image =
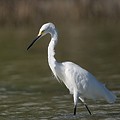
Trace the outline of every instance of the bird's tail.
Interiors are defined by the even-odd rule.
[[[117,97],[116,96],[115,94],[110,91],[106,88],[105,89],[105,94],[106,92],[105,97],[108,103],[114,103],[115,102]]]

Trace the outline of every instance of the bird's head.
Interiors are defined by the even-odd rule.
[[[48,33],[50,33],[51,34],[53,30],[54,32],[55,27],[53,23],[47,23],[45,24],[41,27],[37,36],[28,47],[27,50],[38,40]]]

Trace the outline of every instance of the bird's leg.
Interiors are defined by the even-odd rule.
[[[76,111],[77,105],[75,105],[74,108],[74,115],[76,115]]]
[[[92,115],[91,112],[88,107],[86,103],[84,103],[84,104],[90,115]]]
[[[78,94],[76,90],[74,90],[73,99],[74,97],[74,115],[76,115],[77,104],[78,100]]]
[[[84,98],[83,100],[80,96],[79,98],[85,106],[88,111],[91,116],[92,114],[90,110],[84,100]]]

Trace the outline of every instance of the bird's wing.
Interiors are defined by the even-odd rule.
[[[63,63],[64,67],[64,73],[65,71],[64,77],[65,75],[64,80],[64,82],[67,87],[70,91],[72,93],[73,93],[73,89],[77,88],[76,89],[80,92],[83,93],[85,88],[86,88],[88,83],[86,82],[87,80],[87,71],[86,71],[76,64],[71,62],[65,62]]]
[[[96,78],[90,73],[76,64],[71,62],[66,62],[64,63],[65,65],[65,69],[66,67],[65,71],[66,79],[66,83],[65,83],[67,87],[71,89],[69,90],[77,89],[80,94],[85,97],[95,99],[95,96],[101,96],[102,88],[104,88],[104,85],[96,80]]]
[[[64,63],[65,77],[66,75],[65,80],[65,82],[64,82],[67,87],[70,91],[72,93],[74,93],[74,89],[76,89],[83,98],[87,98],[95,100],[98,99],[105,99],[109,102],[111,102],[111,103],[115,101],[116,97],[113,93],[106,88],[104,84],[103,84],[97,80],[96,79],[92,74],[87,71],[76,64],[71,62],[66,62]]]

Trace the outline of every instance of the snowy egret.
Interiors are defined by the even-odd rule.
[[[83,104],[84,104],[90,115],[91,115],[91,112],[88,107],[84,99],[86,98],[95,100],[99,99],[103,99],[107,101],[109,103],[114,103],[116,99],[116,96],[110,91],[105,87],[105,85],[98,81],[96,79],[93,75],[84,69],[82,68],[78,65],[72,62],[64,62],[60,63],[56,61],[55,56],[54,58],[55,53],[54,49],[57,43],[58,39],[58,37],[56,29],[54,24],[52,23],[46,23],[41,27],[39,32],[38,35],[28,47],[27,50],[39,39],[48,33],[51,35],[51,40],[48,47],[48,62],[51,69],[54,75],[58,81],[62,81],[66,86],[69,90],[72,95],[73,93],[74,105],[74,115],[76,115],[76,111],[78,100],[79,98]]]

